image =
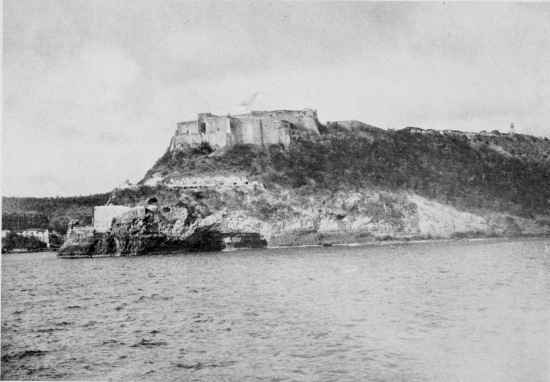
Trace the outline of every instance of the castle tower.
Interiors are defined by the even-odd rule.
[[[512,136],[516,135],[515,134],[515,130],[513,122],[510,127],[509,135]]]

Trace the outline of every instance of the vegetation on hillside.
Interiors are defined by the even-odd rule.
[[[85,196],[71,197],[39,198],[28,198],[6,197],[2,197],[2,229],[15,231],[33,228],[42,228],[54,230],[62,234],[66,233],[68,224],[71,219],[78,219],[85,224],[91,224],[94,206],[103,205],[108,201],[109,193]]]
[[[368,135],[357,134],[353,132],[340,132],[316,141],[305,140],[299,141],[287,152],[280,150],[272,151],[273,172],[267,174],[266,179],[293,187],[300,187],[308,183],[314,183],[317,187],[335,189],[342,187],[378,187],[389,190],[408,190],[423,196],[463,208],[484,208],[519,213],[523,212],[532,213],[550,210],[550,160],[537,161],[522,157],[515,157],[504,155],[485,145],[473,147],[466,138],[436,135],[432,136],[399,132],[388,134],[387,139],[370,140]]]
[[[15,233],[9,233],[6,237],[2,238],[2,252],[9,252],[15,249],[22,249],[31,251],[46,248],[47,244],[33,236],[26,237]]]
[[[408,191],[463,209],[484,209],[511,213],[525,216],[550,213],[550,144],[548,140],[518,134],[514,136],[479,136],[471,139],[461,136],[414,134],[402,131],[386,131],[362,125],[347,127],[333,123],[320,129],[321,135],[293,129],[291,147],[286,150],[276,144],[266,148],[250,145],[239,145],[212,153],[212,149],[207,143],[186,151],[166,152],[148,172],[143,180],[158,174],[165,176],[244,173],[252,180],[261,180],[267,189],[292,189],[300,194],[318,195],[344,190],[372,189],[392,191]],[[65,234],[69,220],[78,218],[82,224],[91,224],[94,206],[103,205],[109,200],[109,193],[81,197],[57,198],[3,198],[2,229],[19,230],[30,228],[46,228]],[[188,191],[142,187],[136,190],[118,190],[118,197],[130,205],[135,205],[149,195],[172,201],[192,196]]]
[[[390,132],[357,128],[349,129],[331,125],[324,135],[303,137],[296,135],[288,151],[276,145],[266,148],[250,145],[238,145],[226,150],[222,155],[209,156],[188,152],[167,152],[149,172],[167,175],[196,175],[204,173],[219,173],[246,172],[250,177],[262,180],[267,187],[301,188],[307,186],[307,190],[328,190],[373,188],[391,191],[404,190],[463,209],[486,209],[524,215],[550,212],[550,141],[521,135],[467,139],[461,136],[426,135],[397,131]]]

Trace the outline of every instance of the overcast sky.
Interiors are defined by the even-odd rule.
[[[177,122],[194,119],[197,113],[234,114],[252,110],[301,109],[307,107],[317,109],[320,122],[354,119],[384,128],[418,127],[472,131],[497,129],[505,133],[513,121],[517,132],[550,137],[550,3],[529,3],[295,2],[229,3],[117,0],[4,0],[3,27],[3,196],[62,196],[108,192],[128,178],[136,183],[166,150]]]

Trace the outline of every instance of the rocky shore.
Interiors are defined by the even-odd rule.
[[[154,253],[214,251],[249,248],[314,245],[334,245],[459,238],[527,236],[550,236],[550,221],[542,216],[528,218],[495,212],[475,213],[460,211],[453,207],[435,202],[413,194],[366,190],[332,193],[306,193],[281,189],[272,191],[261,189],[228,189],[221,191],[210,190],[178,192],[160,185],[155,187],[142,186],[133,190],[116,190],[111,197],[111,203],[129,204],[132,199],[136,205],[145,205],[152,195],[158,199],[158,205],[144,209],[145,214],[114,218],[110,232],[98,233],[92,230],[75,228],[69,232],[67,240],[59,252],[59,257],[129,256]]]

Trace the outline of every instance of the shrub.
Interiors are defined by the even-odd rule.
[[[195,147],[191,150],[191,153],[197,155],[207,155],[213,152],[213,150],[209,142],[203,141],[199,146]]]
[[[2,252],[6,252],[15,249],[21,249],[34,250],[44,248],[46,248],[47,244],[34,237],[30,236],[30,237],[23,236],[15,233],[9,233],[6,237],[2,239]]]

